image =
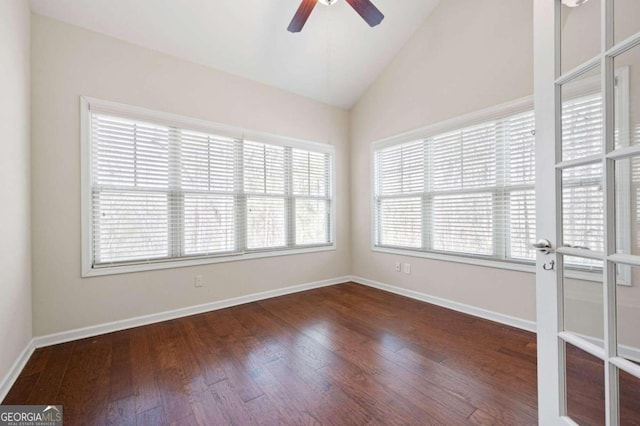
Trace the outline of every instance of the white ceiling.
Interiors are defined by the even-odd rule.
[[[385,16],[384,22],[371,29],[344,0],[330,7],[318,4],[301,33],[291,34],[286,29],[301,0],[30,0],[34,12],[187,60],[257,81],[324,102],[350,109],[358,99],[426,18],[440,0],[372,0]]]

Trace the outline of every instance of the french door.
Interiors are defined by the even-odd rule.
[[[539,422],[543,425],[570,424],[640,424],[640,0],[534,0],[534,29],[535,83],[538,241],[537,272],[538,380]]]

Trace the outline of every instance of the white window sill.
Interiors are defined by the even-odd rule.
[[[329,245],[272,251],[254,252],[242,254],[206,257],[191,259],[182,259],[120,265],[108,266],[102,266],[95,268],[90,268],[82,273],[82,278],[119,274],[177,268],[202,265],[248,260],[271,257],[295,255],[336,250],[336,244]]]

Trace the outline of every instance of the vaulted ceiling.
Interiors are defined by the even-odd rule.
[[[344,0],[330,6],[318,4],[301,33],[291,34],[286,29],[301,0],[30,0],[33,12],[66,22],[135,44],[253,80],[323,102],[346,108],[351,108],[389,62],[428,16],[440,0],[373,0],[386,19],[377,27],[371,29]]]

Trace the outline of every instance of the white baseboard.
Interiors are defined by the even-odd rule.
[[[228,299],[195,306],[168,311],[92,326],[62,332],[53,334],[35,337],[31,340],[16,360],[0,383],[0,403],[4,399],[28,361],[35,349],[99,335],[164,321],[222,309],[271,298],[313,289],[344,283],[350,280],[350,276],[346,276],[314,282]]]
[[[35,349],[32,338],[15,361],[5,376],[0,382],[0,405],[4,399],[29,360]]]
[[[356,283],[386,291],[414,299],[443,307],[474,316],[500,323],[531,332],[536,332],[536,322],[519,318],[476,307],[445,299],[429,295],[419,292],[398,287],[357,276],[351,276],[350,280]]]
[[[35,348],[44,347],[113,332],[150,324],[198,314],[222,309],[271,298],[338,284],[349,281],[350,276],[346,276],[277,289],[204,304],[127,319],[58,333],[35,337],[33,340]]]

